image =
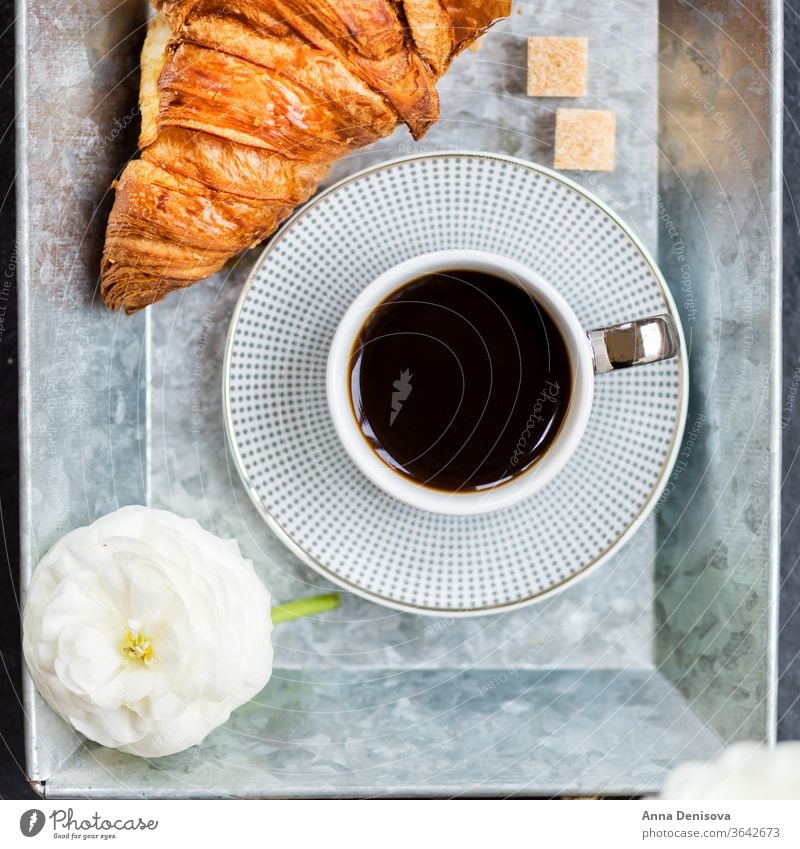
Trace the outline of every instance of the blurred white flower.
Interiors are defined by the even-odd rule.
[[[732,800],[763,799],[800,799],[800,741],[780,743],[773,748],[749,742],[742,742],[731,745],[712,761],[707,763],[695,761],[680,765],[670,773],[661,794],[662,799]]]
[[[270,596],[234,540],[221,540],[192,520],[145,507],[126,507],[65,535],[38,564],[29,587],[23,618],[23,647],[28,668],[39,691],[54,710],[90,739],[129,753],[151,757],[172,754],[197,743],[266,685],[272,670]]]

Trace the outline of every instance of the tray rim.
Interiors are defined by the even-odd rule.
[[[770,165],[770,215],[772,256],[769,291],[774,303],[771,312],[771,332],[772,358],[770,363],[772,403],[770,414],[770,444],[772,460],[769,478],[771,532],[767,570],[767,655],[766,662],[767,690],[766,695],[767,741],[772,747],[777,741],[778,711],[780,608],[782,520],[781,498],[783,447],[781,419],[782,414],[783,362],[783,228],[783,104],[784,28],[783,7],[779,0],[769,0],[770,62],[770,139],[772,154]]]
[[[30,318],[29,288],[30,267],[27,249],[30,233],[28,214],[29,169],[23,141],[29,134],[27,101],[28,79],[28,61],[27,0],[15,0],[15,123],[16,131],[15,154],[16,178],[16,233],[18,260],[17,309],[19,330],[26,328]],[[18,398],[20,494],[20,614],[24,605],[32,569],[32,497],[30,475],[32,452],[29,421],[32,395],[30,369],[21,367],[29,361],[30,346],[27,334],[18,330],[18,359],[19,381]],[[36,732],[35,688],[23,657],[22,662],[22,703],[24,718],[26,777],[33,790],[42,798],[45,794],[45,782],[39,775],[38,740]]]
[[[269,528],[291,553],[327,580],[362,598],[400,612],[432,617],[459,618],[474,618],[519,610],[558,595],[598,569],[629,541],[648,518],[663,493],[680,452],[687,419],[690,381],[686,341],[679,311],[668,285],[652,255],[633,231],[609,206],[574,180],[553,169],[522,158],[492,152],[452,149],[395,157],[365,168],[334,183],[296,210],[270,239],[258,256],[244,284],[228,327],[222,369],[222,398],[225,441],[240,479],[252,503]],[[309,555],[274,518],[251,485],[235,440],[231,404],[230,370],[234,339],[242,310],[261,268],[280,241],[297,222],[329,196],[350,183],[390,168],[419,161],[452,157],[463,157],[505,162],[548,177],[576,192],[598,208],[631,240],[652,273],[678,330],[680,349],[677,359],[679,366],[679,395],[676,420],[669,451],[653,490],[634,520],[615,541],[578,572],[545,590],[512,602],[471,609],[435,608],[401,602],[370,591],[343,578]]]

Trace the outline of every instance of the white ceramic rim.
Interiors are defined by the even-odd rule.
[[[326,383],[329,408],[336,431],[349,456],[366,477],[388,494],[417,509],[450,515],[472,515],[488,513],[511,506],[528,497],[551,481],[570,460],[583,436],[591,414],[595,377],[590,342],[575,313],[557,290],[534,271],[517,261],[489,252],[465,249],[437,251],[411,258],[388,270],[365,287],[345,313],[334,336],[328,357]],[[366,320],[378,305],[409,282],[424,274],[455,269],[468,269],[487,272],[523,288],[544,308],[559,330],[567,346],[572,380],[569,407],[554,442],[542,458],[521,474],[494,488],[478,492],[450,493],[426,487],[390,468],[371,448],[357,423],[350,396],[350,360],[353,347]]]
[[[256,262],[243,288],[231,319],[224,357],[222,385],[225,437],[232,459],[249,497],[264,521],[292,554],[329,581],[346,591],[365,599],[397,611],[435,617],[470,618],[506,612],[523,608],[559,594],[597,569],[631,538],[647,518],[663,493],[680,450],[688,412],[689,376],[685,336],[676,303],[658,267],[640,240],[620,218],[602,201],[571,179],[552,169],[517,157],[480,151],[446,150],[437,152],[398,157],[364,169],[339,181],[317,195],[294,213],[269,241]],[[671,446],[651,494],[627,529],[597,557],[568,578],[540,592],[502,604],[470,609],[436,608],[409,604],[369,591],[337,574],[304,550],[271,514],[250,482],[235,439],[230,394],[230,367],[236,328],[247,297],[263,264],[288,230],[309,211],[331,194],[350,183],[367,175],[411,162],[450,157],[474,158],[505,162],[545,176],[563,185],[589,201],[622,231],[640,254],[654,278],[676,326],[680,342],[678,412]]]

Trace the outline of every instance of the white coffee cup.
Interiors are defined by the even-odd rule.
[[[518,262],[492,253],[472,250],[449,250],[422,255],[406,261],[385,272],[362,291],[346,312],[334,336],[327,363],[327,396],[333,423],[346,450],[358,468],[375,484],[390,495],[418,509],[449,515],[473,515],[506,508],[530,496],[551,481],[566,465],[576,450],[583,436],[591,414],[596,374],[673,358],[679,351],[679,337],[671,316],[662,315],[588,332],[583,328],[574,312],[558,291],[535,272]],[[523,472],[492,488],[478,491],[447,492],[425,486],[386,464],[367,441],[357,420],[350,393],[350,371],[352,351],[365,323],[375,308],[407,284],[425,275],[454,269],[480,271],[514,283],[529,292],[546,311],[562,335],[569,356],[572,378],[569,406],[556,438],[543,456]]]

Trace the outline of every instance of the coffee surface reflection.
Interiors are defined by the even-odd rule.
[[[491,488],[509,481],[535,464],[554,443],[569,408],[572,378],[566,343],[551,316],[527,291],[498,276],[481,271],[453,269],[424,275],[406,284],[376,307],[361,328],[350,357],[350,389],[353,411],[364,436],[385,464],[423,485],[438,490],[468,492]]]

